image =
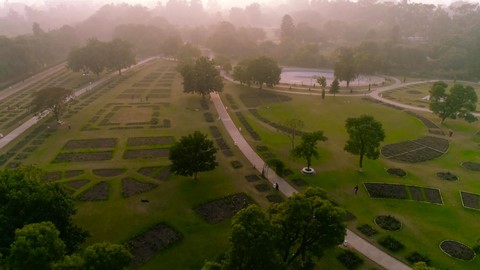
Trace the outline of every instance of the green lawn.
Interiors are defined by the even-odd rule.
[[[480,260],[465,262],[451,258],[443,253],[438,247],[441,240],[452,239],[473,246],[479,238],[477,225],[480,211],[470,210],[462,207],[459,190],[480,193],[479,173],[468,171],[459,165],[464,161],[480,162],[479,147],[480,137],[476,134],[480,129],[480,123],[469,124],[461,121],[447,120],[442,129],[452,129],[454,134],[450,141],[450,147],[447,153],[437,159],[417,164],[400,163],[381,157],[377,160],[364,160],[364,174],[357,173],[358,157],[347,153],[343,149],[347,136],[344,126],[347,117],[356,117],[364,113],[372,115],[383,124],[386,134],[386,139],[383,145],[418,138],[427,134],[427,128],[416,118],[405,112],[357,98],[327,97],[324,101],[319,97],[301,96],[291,95],[292,101],[272,103],[266,101],[256,108],[260,115],[271,121],[279,123],[290,118],[303,119],[306,131],[323,130],[329,141],[319,143],[321,158],[313,162],[313,167],[318,173],[313,177],[302,176],[298,171],[306,165],[304,161],[292,159],[289,155],[290,145],[287,136],[254,117],[243,105],[242,100],[247,101],[260,94],[258,90],[229,84],[226,92],[231,96],[256,132],[263,138],[261,142],[251,142],[266,145],[274,156],[283,160],[296,173],[287,179],[304,178],[310,185],[322,187],[327,190],[332,198],[344,206],[358,218],[348,225],[355,230],[357,225],[367,223],[374,227],[373,219],[380,214],[392,214],[402,221],[404,226],[401,231],[388,233],[377,227],[380,232],[379,236],[392,235],[406,245],[406,249],[394,255],[405,262],[405,256],[414,251],[426,254],[432,259],[433,265],[440,268],[471,269],[480,267]],[[389,199],[370,199],[362,182],[377,182],[396,183],[439,188],[443,197],[444,205]],[[435,174],[441,171],[450,171],[458,175],[461,181],[451,182],[438,179]],[[408,175],[403,178],[395,177],[386,173],[386,168],[399,167],[407,171]],[[422,114],[437,124],[438,120],[434,115]],[[353,188],[356,184],[361,187],[358,196],[354,195]],[[375,243],[376,239],[368,239]]]

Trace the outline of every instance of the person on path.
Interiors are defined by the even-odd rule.
[[[359,187],[358,186],[357,184],[354,188],[354,192],[356,196],[357,195]]]

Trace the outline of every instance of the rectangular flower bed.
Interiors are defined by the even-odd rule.
[[[159,136],[155,137],[134,137],[128,138],[127,142],[127,146],[130,147],[144,146],[159,145],[169,145],[173,143],[173,137],[171,136]]]
[[[59,153],[56,157],[52,163],[74,162],[79,162],[98,161],[111,160],[113,157],[113,151],[103,151],[99,152],[91,152],[69,153]]]
[[[198,206],[193,209],[196,213],[203,217],[208,223],[214,224],[230,218],[234,216],[237,212],[249,205],[254,203],[254,201],[244,193],[238,193],[208,202]]]
[[[463,206],[467,208],[480,209],[479,201],[480,197],[480,195],[475,194],[461,191],[461,197],[463,205]]]
[[[428,136],[426,136],[421,138],[414,141],[415,142],[423,145],[438,151],[444,153],[448,150],[449,144],[448,140],[436,137]]]
[[[167,158],[169,155],[169,149],[164,148],[161,148],[157,149],[142,149],[130,150],[126,150],[124,154],[124,159],[144,159],[163,158]]]
[[[70,150],[77,149],[87,149],[108,148],[113,148],[116,146],[117,140],[116,138],[101,138],[99,139],[95,139],[75,140],[71,140],[66,143],[63,148],[66,149]]]
[[[423,147],[414,151],[406,153],[405,154],[393,157],[393,159],[400,161],[411,163],[415,163],[420,162],[431,160],[442,155],[442,153],[440,152],[427,147]]]
[[[439,190],[438,189],[430,188],[424,188],[425,195],[428,202],[438,204],[443,204],[443,201]]]
[[[388,158],[391,157],[400,155],[422,148],[422,146],[412,141],[405,141],[403,142],[402,142],[391,144],[384,146],[381,150],[382,155],[383,155]]]
[[[423,195],[420,187],[414,186],[407,186],[409,190],[413,200],[418,201],[424,201]]]
[[[370,197],[377,198],[384,198],[403,199],[407,199],[409,198],[406,190],[405,185],[395,184],[373,183],[364,183],[365,186],[370,196]]]

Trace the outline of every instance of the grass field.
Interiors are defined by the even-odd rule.
[[[463,208],[458,191],[465,190],[480,193],[479,173],[466,170],[459,165],[462,161],[480,162],[479,147],[480,137],[476,134],[480,129],[479,123],[469,124],[461,121],[447,120],[441,128],[445,130],[452,129],[455,135],[450,139],[450,148],[446,154],[434,160],[415,164],[395,162],[382,157],[376,161],[364,160],[364,174],[357,173],[358,157],[351,155],[343,150],[347,135],[344,128],[345,119],[366,113],[372,115],[383,124],[386,134],[385,144],[415,139],[427,134],[427,128],[416,118],[404,112],[387,106],[374,104],[360,98],[350,98],[328,97],[322,101],[320,97],[300,96],[291,95],[291,101],[271,103],[267,98],[258,103],[259,90],[238,86],[229,86],[227,92],[253,128],[263,139],[259,142],[251,140],[252,144],[265,144],[274,156],[283,160],[296,173],[288,179],[302,178],[311,185],[325,188],[332,197],[358,218],[348,225],[354,230],[359,225],[365,223],[375,226],[372,219],[381,214],[393,214],[404,224],[402,231],[389,233],[377,227],[380,232],[379,236],[368,240],[374,241],[384,235],[392,235],[406,245],[406,249],[394,255],[405,262],[405,256],[414,251],[423,253],[431,258],[434,266],[452,269],[474,269],[480,267],[480,259],[469,262],[464,262],[445,255],[437,246],[444,239],[454,239],[472,247],[480,237],[477,232],[477,222],[480,215],[479,211]],[[319,143],[321,159],[313,162],[313,166],[317,173],[315,177],[306,177],[298,173],[301,168],[307,164],[301,160],[295,160],[289,157],[290,146],[287,136],[261,121],[247,111],[255,105],[258,113],[263,117],[278,124],[290,118],[298,118],[304,121],[306,131],[323,130],[329,141]],[[443,197],[444,205],[438,205],[411,201],[388,199],[371,199],[363,187],[362,182],[385,182],[439,188]],[[461,181],[451,182],[438,179],[436,172],[449,171],[458,175]],[[390,175],[385,170],[392,167],[400,167],[409,173],[403,178]],[[423,116],[436,123],[440,122],[433,115],[425,114]],[[359,194],[355,197],[353,188],[356,184],[361,187]],[[257,96],[255,104],[250,102]]]

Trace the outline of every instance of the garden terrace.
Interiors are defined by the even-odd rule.
[[[143,233],[133,238],[126,243],[127,248],[129,249],[133,256],[132,266],[136,267],[146,262],[158,253],[170,247],[174,244],[182,240],[183,238],[182,234],[178,232],[174,229],[163,223],[161,223],[154,226]]]
[[[440,190],[432,188],[421,187],[415,186],[408,186],[401,184],[372,183],[364,183],[366,189],[370,197],[375,198],[382,198],[397,199],[410,200],[433,203],[436,204],[443,204],[442,196],[441,195]]]
[[[461,191],[460,193],[462,201],[462,203],[464,207],[473,209],[480,210],[480,205],[479,198],[480,200],[480,195],[472,193]]]
[[[78,200],[83,201],[103,201],[108,200],[109,189],[109,185],[107,182],[103,181],[98,183],[81,194],[77,197]]]
[[[123,192],[123,197],[131,197],[131,196],[143,193],[153,189],[157,187],[157,185],[150,183],[144,183],[137,180],[133,178],[123,178],[122,180]]]
[[[229,219],[235,215],[239,211],[249,205],[254,203],[254,201],[244,193],[238,193],[219,199],[214,200],[203,204],[196,207],[192,209],[209,223],[213,224],[218,223],[224,220]]]
[[[474,251],[469,247],[459,242],[451,240],[445,240],[440,243],[440,249],[450,256],[461,260],[470,261],[474,259],[476,255]]]

